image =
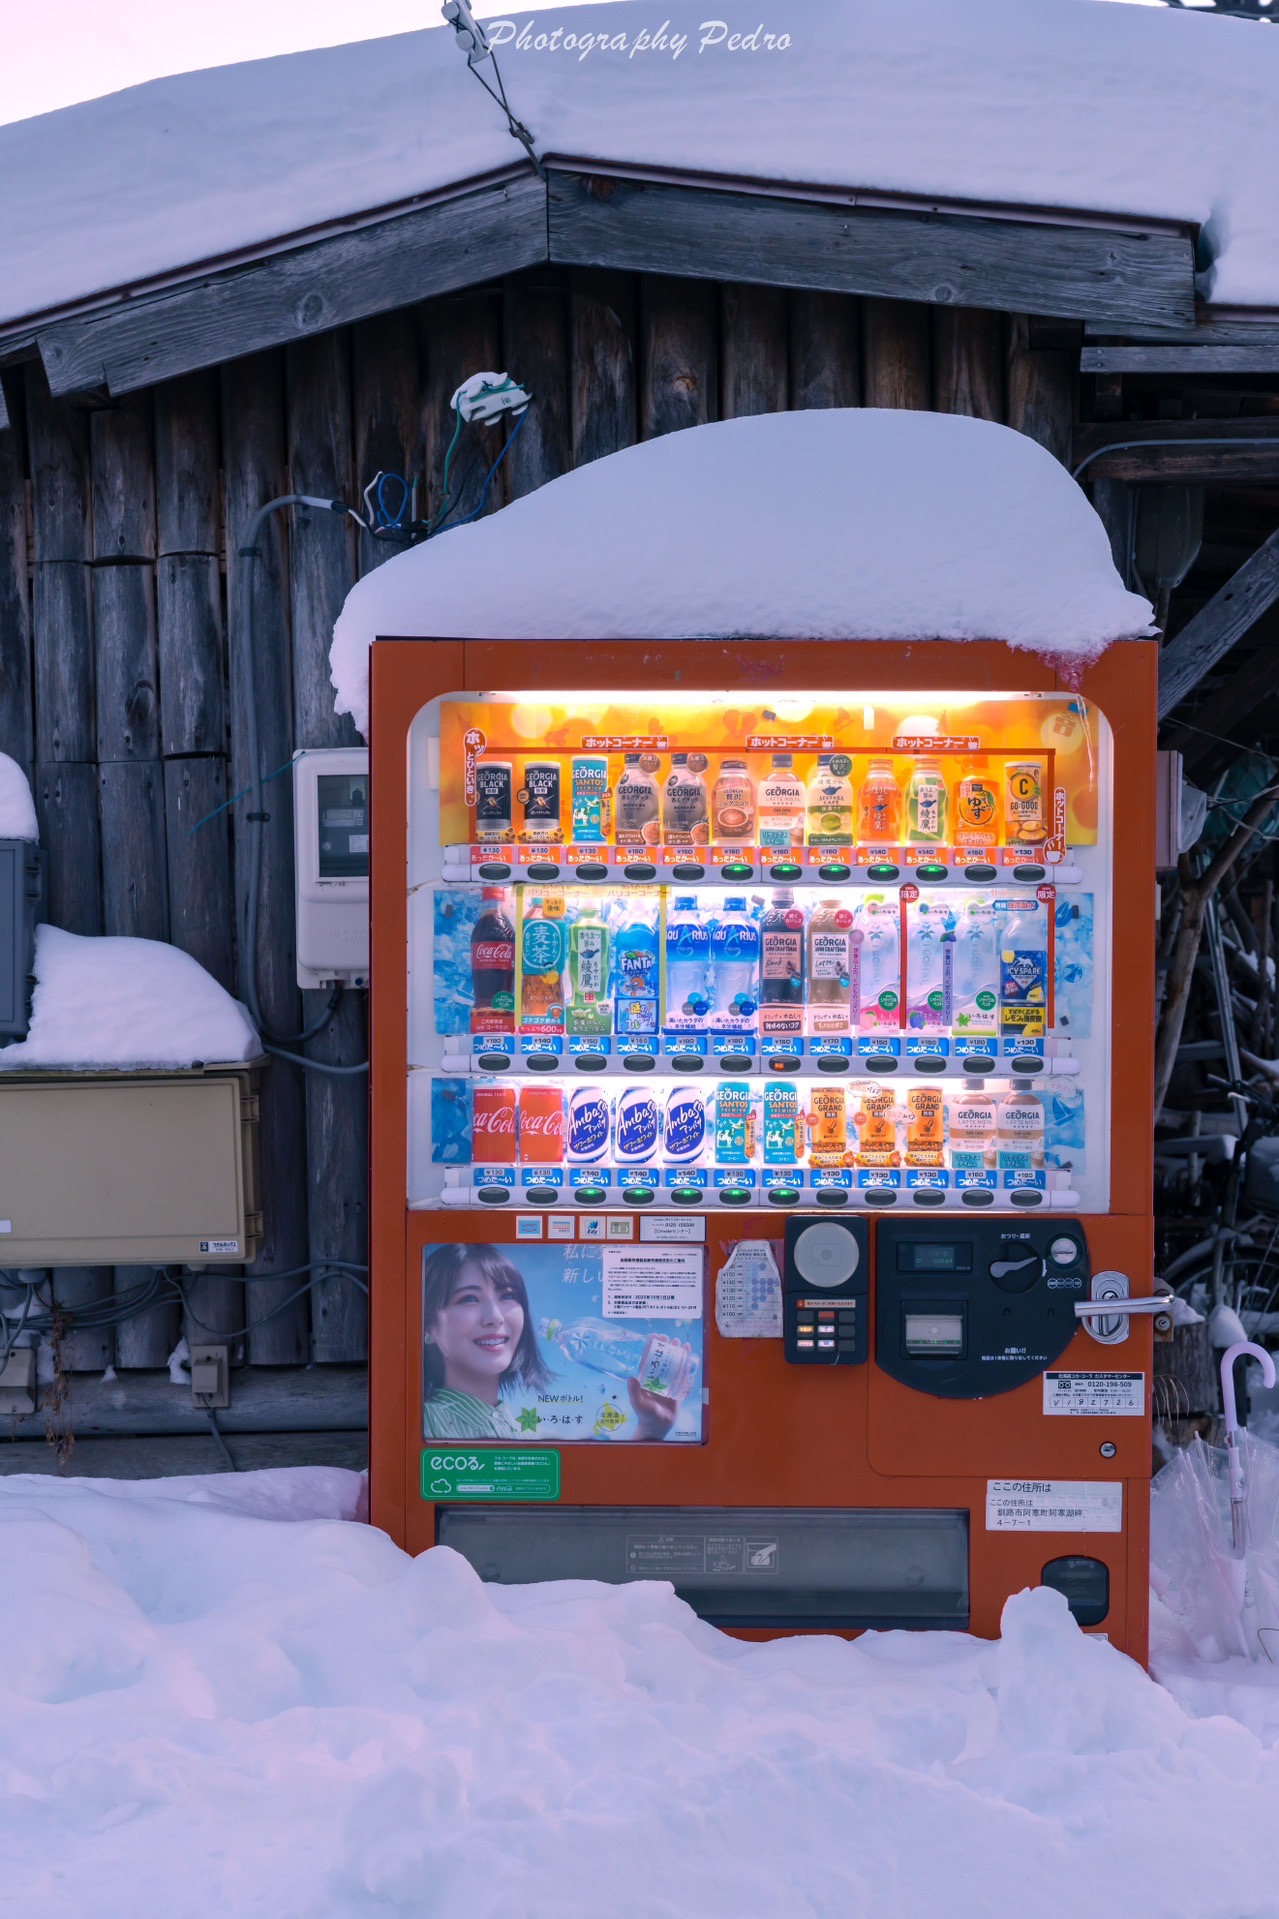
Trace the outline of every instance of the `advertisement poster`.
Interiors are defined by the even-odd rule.
[[[423,1249],[424,1438],[565,1444],[579,1442],[699,1442],[703,1436],[703,1360],[704,1247],[687,1245],[430,1244]]]

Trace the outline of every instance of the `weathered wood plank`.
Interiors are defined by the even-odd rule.
[[[259,506],[287,491],[283,357],[271,354],[235,362],[222,371],[227,557],[232,645],[232,724],[234,792],[248,785],[244,702],[253,696],[258,717],[260,769],[265,776],[289,761],[292,751],[292,680],[286,556],[286,509],[272,516],[261,532],[250,578],[256,646],[253,688],[248,688],[236,641],[246,581],[241,549]],[[304,1364],[310,1347],[306,1298],[283,1305],[299,1282],[265,1277],[302,1266],[307,1258],[304,1102],[298,1069],[279,1062],[264,1074],[261,1095],[261,1145],[265,1224],[263,1252],[246,1281],[248,1319],[261,1322],[249,1341],[250,1359],[257,1364]],[[287,774],[264,789],[263,807],[270,817],[261,825],[262,861],[256,967],[260,1005],[271,1030],[288,1035],[299,1030],[301,1004],[296,986],[291,791]],[[237,913],[241,927],[247,871],[248,799],[233,808]],[[240,987],[243,992],[245,955],[240,953]]]
[[[195,552],[164,555],[156,567],[157,645],[161,695],[161,750],[166,756],[225,752],[226,740],[224,677],[225,656],[220,568],[217,556]]]
[[[165,1366],[181,1332],[181,1309],[176,1301],[165,1301],[121,1321],[115,1330],[115,1366],[120,1369],[151,1369]],[[114,1270],[114,1288],[117,1299],[126,1299],[151,1280],[154,1268],[134,1266],[117,1266]]]
[[[18,762],[30,777],[34,755],[34,698],[30,601],[27,556],[26,452],[15,382],[14,404],[10,416],[10,430],[0,435],[0,749]]]
[[[1045,446],[1060,462],[1069,464],[1074,417],[1076,379],[1072,355],[1064,351],[1034,348],[1031,344],[1029,316],[1013,316],[1010,327],[1007,374],[1007,424]]]
[[[90,570],[82,560],[38,562],[34,568],[32,593],[36,739],[38,760],[80,762],[92,759],[95,748],[93,649]]]
[[[116,395],[323,332],[357,320],[547,260],[544,191],[540,182],[530,174],[304,245],[252,265],[236,268],[45,330],[38,339],[42,358],[56,394],[90,391],[104,384]]]
[[[861,207],[554,171],[549,186],[550,257],[553,261],[724,280],[746,280],[927,302],[1068,317],[1112,318],[1116,324],[1191,324],[1194,316],[1194,259],[1189,237],[1164,233],[1146,234],[950,214]]]
[[[1193,618],[1162,650],[1159,673],[1158,714],[1162,721],[1233,645],[1279,598],[1279,532],[1274,533]]]
[[[1005,416],[1005,348],[1003,315],[978,308],[937,308],[932,311],[934,404],[937,410],[1002,423]]]
[[[157,550],[160,556],[186,554],[216,555],[221,551],[219,483],[220,454],[218,381],[215,372],[199,373],[160,385],[155,391],[155,460],[157,499]]]
[[[1080,372],[1096,374],[1141,373],[1167,375],[1242,373],[1274,374],[1279,371],[1279,335],[1252,344],[1216,345],[1191,345],[1085,346],[1080,353]]]
[[[1202,763],[1223,752],[1233,759],[1236,749],[1231,738],[1244,717],[1256,715],[1279,687],[1279,607],[1273,607],[1255,623],[1250,638],[1259,648],[1222,683],[1193,707],[1190,721],[1174,730],[1162,744],[1182,754],[1185,773],[1191,777]]]
[[[358,736],[349,717],[335,717],[328,662],[333,626],[355,575],[354,522],[348,517],[299,508],[294,515],[290,544],[290,599],[294,740],[300,747],[356,744]],[[287,349],[286,368],[289,469],[294,490],[323,497],[352,498],[352,420],[348,339],[345,334],[334,334]]]
[[[634,276],[581,270],[570,275],[570,460],[575,468],[634,443],[638,434],[635,346],[638,287]]]
[[[41,839],[49,854],[46,871],[48,920],[53,924],[81,935],[99,935],[103,932],[102,913],[101,857],[97,766],[92,763],[56,762],[37,765],[34,789]]]
[[[372,318],[351,328],[355,503],[360,505],[364,490],[380,471],[399,475],[411,485],[415,475],[419,480],[418,512],[424,515],[427,509],[422,408],[423,366],[418,311],[406,310]],[[380,540],[363,531],[358,534],[358,569],[361,577],[405,547],[403,542]]]
[[[3,382],[0,382],[0,433],[7,433],[11,428],[13,423],[7,394]]]
[[[85,562],[90,556],[89,473],[88,417],[84,411],[52,399],[41,368],[33,362],[25,368],[25,385],[29,466],[32,488],[33,556],[36,564],[64,561]]]
[[[462,381],[479,370],[501,370],[501,294],[496,291],[434,302],[421,315],[426,368],[423,419],[425,469],[430,514],[439,514],[443,500],[443,474],[447,452],[454,435],[456,418],[449,401]],[[450,502],[456,505],[447,524],[456,525],[473,512],[479,500],[483,479],[501,447],[500,429],[464,428],[454,458],[450,476]],[[504,499],[504,482],[500,472],[490,491],[486,511],[496,511]]]
[[[368,1079],[363,1076],[342,1077],[313,1073],[306,1076],[310,1257],[315,1262],[340,1259],[368,1265]],[[318,1277],[311,1293],[311,1358],[320,1363],[359,1361],[368,1356],[368,1314],[366,1293],[344,1276]],[[306,1048],[311,1057],[344,1064],[369,1057],[365,995],[347,991],[334,1017]],[[322,1010],[324,995],[306,992],[302,997],[310,1021]]]
[[[134,1480],[225,1473],[231,1470],[206,1424],[204,1434],[128,1436],[124,1435],[77,1437],[69,1459],[60,1473],[56,1452],[43,1439],[10,1441],[6,1435],[0,1437],[0,1475],[27,1474]],[[369,1448],[365,1431],[233,1434],[228,1448],[238,1472],[270,1468],[325,1465],[360,1473],[367,1470]]]
[[[239,1272],[218,1270],[189,1276],[185,1282],[185,1307],[182,1318],[182,1331],[189,1344],[224,1340],[230,1348],[230,1364],[237,1369],[245,1365],[247,1343],[244,1331],[246,1324],[246,1283]]]
[[[928,410],[932,402],[932,387],[929,314],[927,307],[898,301],[868,299],[863,303],[864,403],[868,407]]]
[[[116,406],[95,411],[90,417],[90,442],[92,493],[93,556],[96,561],[153,560],[155,551],[154,408],[151,394],[145,393],[127,398]]]
[[[798,289],[789,293],[790,405],[797,410],[858,406],[861,398],[861,317],[859,301],[846,295]]]
[[[570,394],[568,297],[564,279],[539,276],[506,283],[503,304],[503,364],[513,377],[534,395],[532,406],[493,484],[501,480],[506,501],[524,496],[568,470],[570,462]],[[498,421],[494,459],[516,424],[508,414]]]
[[[93,568],[93,588],[97,753],[100,760],[155,760],[159,754],[159,673],[157,651],[155,576],[152,564],[123,564]]]
[[[1279,418],[1266,415],[1226,420],[1105,421],[1080,425],[1074,433],[1073,467],[1087,460],[1085,471],[1088,481],[1099,479],[1134,481],[1155,480],[1190,483],[1217,480],[1273,480],[1279,476]]]
[[[788,335],[786,290],[768,286],[730,284],[721,288],[721,416],[725,419],[786,410],[788,397]]]
[[[219,1413],[219,1424],[228,1433],[360,1431],[367,1425],[368,1374],[362,1367],[313,1370],[250,1369],[233,1377],[230,1407]],[[175,1386],[164,1369],[122,1380],[81,1379],[75,1382],[67,1410],[71,1427],[77,1435],[208,1434],[205,1411],[194,1406],[189,1385]],[[32,1418],[15,1422],[10,1435],[19,1440],[42,1438],[44,1421],[39,1413]]]
[[[718,418],[718,289],[698,281],[647,277],[641,287],[641,344],[640,433],[643,440]]]
[[[101,761],[99,767],[103,886],[103,931],[108,934],[162,940],[170,937],[166,861],[163,769],[158,759],[138,761]]]
[[[168,759],[164,763],[167,864],[171,942],[196,959],[229,991],[234,990],[233,963],[234,894],[232,886],[228,811],[215,812],[227,799],[226,763],[219,755]]]

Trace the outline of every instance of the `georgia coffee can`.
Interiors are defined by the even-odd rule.
[[[480,1081],[473,1089],[472,1124],[472,1155],[474,1164],[515,1164],[517,1133],[517,1094],[513,1086]]]
[[[565,1136],[565,1113],[563,1092],[559,1087],[540,1084],[521,1086],[518,1098],[519,1124],[519,1157],[522,1164],[561,1164],[564,1158]]]
[[[494,841],[510,839],[514,817],[512,811],[513,769],[510,761],[482,761],[477,764],[475,775],[475,816],[477,841]]]

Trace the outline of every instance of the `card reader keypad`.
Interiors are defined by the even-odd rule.
[[[857,1300],[802,1298],[792,1298],[785,1301],[785,1347],[787,1360],[798,1364],[857,1364],[859,1304]]]

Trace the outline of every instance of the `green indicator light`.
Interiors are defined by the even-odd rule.
[[[697,1188],[677,1188],[672,1190],[671,1197],[674,1203],[682,1205],[693,1205],[699,1203],[703,1196],[701,1190]]]
[[[720,1190],[719,1197],[722,1204],[729,1205],[740,1205],[748,1203],[750,1198],[750,1193],[749,1189],[727,1187]]]
[[[797,1190],[792,1188],[779,1187],[770,1189],[768,1196],[770,1203],[776,1205],[787,1205],[798,1204],[799,1194]]]
[[[802,876],[802,869],[797,863],[783,862],[772,865],[770,872],[772,878],[781,881],[799,880]]]
[[[933,882],[945,879],[948,870],[944,865],[933,863],[921,864],[916,870],[919,879],[929,882]]]
[[[868,866],[867,873],[869,878],[878,881],[889,881],[895,879],[900,875],[897,865],[881,863]]]
[[[641,1205],[651,1203],[655,1196],[653,1190],[645,1187],[624,1189],[622,1197],[628,1204]]]
[[[732,862],[724,865],[721,869],[722,877],[730,880],[748,879],[753,876],[753,866],[743,862]]]
[[[841,863],[832,863],[823,865],[819,869],[819,875],[822,879],[830,881],[844,880],[850,877],[851,870],[848,865]]]
[[[579,1186],[575,1191],[574,1196],[578,1204],[595,1205],[602,1203],[605,1198],[605,1189],[597,1186]]]

